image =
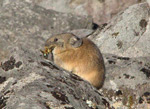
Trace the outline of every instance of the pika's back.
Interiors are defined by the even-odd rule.
[[[94,86],[99,89],[102,85],[104,80],[105,68],[103,59],[102,54],[101,54],[99,49],[92,41],[87,38],[79,38],[72,34],[68,33],[66,34],[62,34],[54,36],[53,36],[47,40],[45,45],[51,52],[53,56],[54,63],[63,68],[81,77],[89,82]]]

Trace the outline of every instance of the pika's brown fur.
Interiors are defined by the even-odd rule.
[[[103,58],[98,48],[92,41],[87,38],[81,38],[81,39],[72,34],[68,33],[66,34],[61,34],[54,36],[50,37],[46,42],[45,47],[49,49],[50,52],[52,52],[53,58],[54,63],[63,68],[73,73],[90,82],[94,87],[99,88],[102,86],[104,79],[105,70]]]

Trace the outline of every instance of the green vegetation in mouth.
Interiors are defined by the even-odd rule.
[[[44,50],[40,50],[45,58],[46,56],[47,58],[48,54],[52,51],[52,48],[47,47],[46,46]]]

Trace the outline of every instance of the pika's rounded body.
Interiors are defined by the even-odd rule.
[[[70,33],[66,34],[62,34],[54,36],[48,39],[45,45],[46,47],[53,48],[52,52],[53,58],[54,63],[63,68],[77,75],[86,80],[94,86],[94,87],[99,88],[102,86],[104,80],[105,72],[105,68],[103,58],[101,53],[97,46],[90,40],[87,38],[83,38],[81,39],[72,34],[68,34]]]

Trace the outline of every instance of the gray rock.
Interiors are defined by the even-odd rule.
[[[146,0],[149,5],[150,7],[150,0]]]
[[[95,108],[104,109],[105,107],[109,107],[109,102],[94,88],[87,82],[83,80],[79,77],[59,68],[55,65],[45,60],[40,52],[40,48],[43,48],[46,39],[52,34],[59,33],[65,31],[70,31],[73,29],[81,29],[92,28],[87,25],[91,24],[90,20],[79,17],[74,16],[70,14],[64,14],[60,13],[50,10],[46,10],[38,6],[27,3],[21,0],[18,0],[9,2],[1,7],[0,8],[0,71],[0,109],[45,109],[49,108],[56,109],[72,108],[79,109],[84,109]]]
[[[117,109],[127,109],[131,108],[136,109],[149,109],[150,105],[150,100],[149,102],[150,94],[150,55],[149,57],[150,52],[149,47],[150,49],[150,44],[149,46],[150,40],[150,25],[149,21],[150,17],[150,9],[147,3],[140,3],[142,4],[137,4],[132,6],[128,8],[124,11],[119,14],[106,25],[103,26],[92,33],[93,34],[88,37],[91,39],[98,45],[100,49],[103,54],[106,68],[106,76],[103,88],[98,91],[103,94],[105,96],[111,101],[110,105]]]
[[[150,52],[150,48],[149,43],[150,43],[149,30],[149,23],[150,9],[147,3],[140,3],[142,4],[137,4],[130,7],[123,12],[119,14],[113,19],[111,21],[97,36],[93,39],[96,44],[97,42],[97,44],[103,53],[108,53],[117,55],[130,57],[145,56],[149,56]],[[143,43],[144,41],[144,45]]]
[[[69,6],[69,2],[70,4],[71,0],[60,0],[62,1],[58,0],[53,1],[55,0],[44,0],[36,3],[41,6],[42,7],[43,7],[47,9],[52,9],[59,12],[69,13],[73,12],[73,9]]]
[[[24,40],[25,44],[31,45],[29,44],[36,41],[33,41],[34,38],[31,38],[29,42],[29,40],[25,40],[21,37],[16,38],[18,39],[12,38],[15,37],[16,35],[21,36],[23,34],[27,35],[26,37],[30,36],[28,35],[35,37],[41,41],[45,40],[53,34],[58,34],[63,32],[70,31],[76,29],[92,29],[92,22],[90,18],[77,17],[71,14],[64,14],[60,13],[50,10],[49,11],[42,8],[38,6],[27,3],[23,3],[18,0],[19,1],[16,0],[16,2],[12,1],[2,7],[1,8],[0,13],[2,13],[0,17],[0,21],[2,22],[0,25],[1,30],[0,28],[1,37],[8,38],[9,41],[13,43],[16,40]],[[3,47],[5,43],[0,43],[0,50],[5,51],[5,48]],[[5,52],[1,52],[0,58],[1,57],[5,57],[9,52],[5,54]],[[36,42],[34,46],[36,49],[41,47],[40,45],[36,45]],[[17,34],[13,33],[13,32],[17,31]],[[19,2],[19,6],[18,4]]]
[[[91,107],[101,109],[113,107],[120,109],[124,108],[125,109],[132,108],[141,109],[148,108],[149,104],[150,90],[150,74],[149,39],[150,34],[149,23],[149,6],[145,3],[132,6],[123,12],[119,14],[108,24],[103,26],[96,31],[92,31],[92,22],[88,17],[86,21],[83,17],[78,17],[71,14],[66,14],[44,9],[32,3],[31,0],[25,0],[29,2],[27,3],[21,0],[1,0],[0,3],[0,108],[13,109],[42,109],[53,108],[57,109],[72,108],[78,109],[91,108]],[[68,31],[71,32],[81,37],[89,36],[100,48],[104,56],[106,68],[106,77],[103,88],[98,91],[87,82],[83,80],[79,77],[68,72],[60,68],[44,59],[40,50],[44,46],[45,40],[53,34],[64,32]],[[121,43],[122,40],[123,46]]]
[[[111,104],[114,108],[121,109],[126,109],[130,108],[137,109],[148,109],[150,106],[149,97],[150,99],[150,55],[149,57],[150,52],[149,47],[150,49],[150,44],[149,46],[150,40],[150,31],[149,27],[150,27],[149,21],[150,17],[150,9],[147,3],[140,3],[142,4],[137,4],[130,7],[121,13],[119,14],[113,19],[102,30],[98,30],[92,34],[89,38],[93,40],[99,47],[104,57],[106,68],[106,77],[103,88],[99,90],[103,95],[107,97],[111,100]]]
[[[90,29],[79,29],[75,30],[69,31],[74,34],[80,38],[87,37],[93,34],[95,31]]]
[[[37,4],[47,9],[52,9],[59,12],[69,13],[73,13],[77,15],[84,16],[92,16],[94,23],[97,23],[99,25],[109,22],[111,18],[112,18],[119,12],[124,10],[130,6],[134,4],[141,3],[139,2],[143,2],[146,0],[128,0],[124,1],[120,0],[121,1],[115,0],[26,0],[29,1],[36,1],[36,5]]]
[[[107,97],[112,101],[111,104],[114,108],[120,109],[124,108],[125,109],[131,108],[131,107],[135,109],[140,109],[141,105],[144,105],[142,106],[146,107],[149,105],[150,89],[150,57],[140,57],[136,58],[122,57],[110,54],[104,54],[106,69],[106,76],[105,81],[103,87],[100,91],[103,95]],[[147,109],[148,108],[143,108],[143,109]]]

